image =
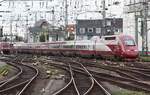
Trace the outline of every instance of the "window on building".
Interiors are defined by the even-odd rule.
[[[79,31],[82,35],[83,34],[85,33],[85,28],[80,28]]]
[[[114,32],[116,33],[114,34],[118,34],[122,32],[122,29],[120,28],[117,29],[116,28]]]
[[[111,21],[107,20],[109,21],[106,21],[106,25],[109,26],[111,26]]]
[[[96,28],[96,32],[97,34],[101,34],[101,28]]]
[[[93,32],[93,28],[88,28],[88,32],[91,33]]]
[[[111,29],[107,29],[107,31],[106,35],[111,35],[113,32],[112,33]]]
[[[110,33],[112,31],[109,29],[107,29],[107,33]]]

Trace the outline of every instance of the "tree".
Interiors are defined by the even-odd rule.
[[[1,27],[0,30],[0,37],[3,37],[3,27]]]
[[[17,40],[15,41],[23,41],[23,37],[16,35],[15,39]]]
[[[49,40],[48,29],[42,29],[42,31],[40,32],[42,32],[40,36],[41,38],[40,37],[40,42],[45,42]]]
[[[42,34],[40,36],[40,42],[45,42],[45,36],[46,35]]]

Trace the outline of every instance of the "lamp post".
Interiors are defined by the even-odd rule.
[[[67,29],[68,23],[68,2],[69,1],[65,0],[65,30],[66,34],[65,32],[66,39],[68,37],[68,33]]]
[[[13,38],[12,27],[13,20],[11,15],[10,22],[10,41],[12,45]]]
[[[106,4],[105,0],[103,0],[102,3],[102,15],[103,21],[104,33],[102,34],[106,33]]]

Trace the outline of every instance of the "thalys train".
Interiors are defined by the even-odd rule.
[[[110,36],[104,36],[100,39],[85,40],[77,41],[59,41],[53,42],[27,43],[16,43],[12,45],[7,49],[1,49],[2,51],[9,52],[7,51],[18,53],[24,53],[41,54],[55,55],[72,56],[78,56],[89,57],[93,57],[110,58],[108,57],[123,58],[134,59],[138,57],[139,54],[137,46],[134,40],[131,36],[125,35],[112,35]]]

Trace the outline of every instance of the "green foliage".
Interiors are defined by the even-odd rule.
[[[49,35],[47,31],[48,30],[42,29],[42,32],[40,36],[40,42],[46,42],[46,40],[49,40]]]
[[[40,42],[45,42],[45,36],[46,35],[42,34],[40,36]]]
[[[47,35],[47,40],[49,40],[49,35],[47,33],[46,37]]]
[[[7,65],[0,67],[0,75],[4,76],[8,74],[10,67]]]
[[[69,37],[64,40],[70,41],[68,40],[74,40],[74,38],[73,37]]]
[[[130,91],[119,91],[121,92],[116,92],[111,95],[150,95],[150,94],[147,94],[143,92]]]
[[[1,28],[0,31],[0,37],[3,37],[3,28]]]
[[[16,41],[23,41],[23,37],[19,36],[17,36],[15,37]]]
[[[145,62],[150,62],[150,56],[141,56],[140,59]]]

